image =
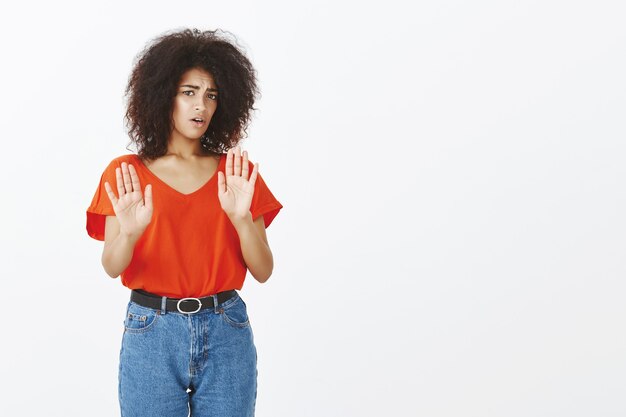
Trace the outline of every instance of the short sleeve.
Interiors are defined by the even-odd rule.
[[[106,168],[103,173],[90,205],[86,211],[87,218],[86,221],[86,229],[89,236],[95,239],[103,241],[105,228],[106,218],[107,215],[114,216],[115,214],[113,207],[106,192],[105,185],[106,181],[114,189],[116,184],[115,169],[120,166],[118,161],[114,160]]]
[[[264,222],[266,228],[270,225],[279,212],[283,207],[281,203],[274,196],[266,184],[259,172],[258,172],[255,184],[255,189],[251,204],[250,210],[253,220],[254,220],[263,214]],[[254,167],[253,163],[249,161],[250,173]]]

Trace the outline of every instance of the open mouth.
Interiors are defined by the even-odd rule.
[[[206,121],[202,118],[194,118],[190,120],[194,123],[192,124],[196,125],[198,127],[203,126],[205,122]]]

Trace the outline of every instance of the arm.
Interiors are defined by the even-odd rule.
[[[141,192],[141,186],[135,168],[130,164],[122,161],[121,168],[116,168],[116,179],[119,198],[114,193],[109,183],[105,181],[105,188],[114,210],[116,216],[107,216],[105,223],[105,242],[101,262],[107,274],[113,278],[118,277],[128,266],[131,262],[135,244],[141,236],[151,220],[153,211],[152,194],[152,188],[149,183],[146,187],[145,199]]]
[[[250,209],[256,181],[258,174],[258,163],[252,164],[248,161],[247,150],[241,156],[240,147],[236,146],[235,150],[229,149],[226,160],[225,171],[218,171],[218,197],[222,208],[229,218],[239,237],[243,258],[249,270],[255,279],[261,283],[267,282],[273,270],[273,257],[267,240],[263,215],[253,221]],[[252,165],[252,172],[250,173],[250,165]]]
[[[124,233],[120,233],[120,227],[116,216],[107,216],[105,226],[105,241],[101,261],[106,273],[112,278],[117,278],[129,265],[132,258],[134,247],[139,237]]]
[[[273,256],[268,243],[265,228],[263,216],[259,216],[254,222],[249,211],[248,215],[242,219],[232,222],[239,236],[242,253],[246,264],[250,272],[258,282],[263,283],[267,281],[272,274],[273,266]]]

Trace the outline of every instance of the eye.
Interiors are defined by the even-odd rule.
[[[185,90],[187,91],[183,91],[182,94],[189,96],[192,96],[194,93],[194,91],[190,90]],[[188,93],[190,94],[187,94]]]
[[[212,100],[217,100],[217,95],[213,94],[208,94],[207,96]]]

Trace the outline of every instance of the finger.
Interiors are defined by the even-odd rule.
[[[133,190],[131,182],[130,174],[129,172],[128,165],[126,162],[122,162],[122,172],[124,183],[125,188],[128,193],[132,192]]]
[[[109,183],[107,182],[105,182],[105,190],[109,199],[114,207],[116,206],[118,200]]]
[[[151,184],[147,184],[145,189],[144,198],[144,206],[149,209],[153,209],[153,202],[152,189]]]
[[[242,172],[241,174],[243,178],[247,180],[248,178],[249,172],[249,168],[248,155],[247,151],[244,151],[243,153]]]
[[[241,171],[240,148],[238,145],[235,149],[234,161],[235,161],[234,171],[233,175],[237,176],[241,176]]]
[[[116,168],[116,181],[118,192],[119,198],[120,198],[125,194],[125,190],[122,175],[122,171],[120,167]]]
[[[136,190],[141,191],[141,188],[139,178],[137,173],[133,165],[129,163],[129,171],[133,190]]]
[[[255,163],[253,167],[252,173],[251,173],[250,177],[249,182],[252,187],[254,187],[258,174],[259,163]]]
[[[218,171],[218,195],[220,194],[224,194],[226,191],[225,176],[223,172],[222,171]]]
[[[225,168],[225,174],[226,176],[233,175],[233,150],[229,149],[227,153],[227,156]]]

